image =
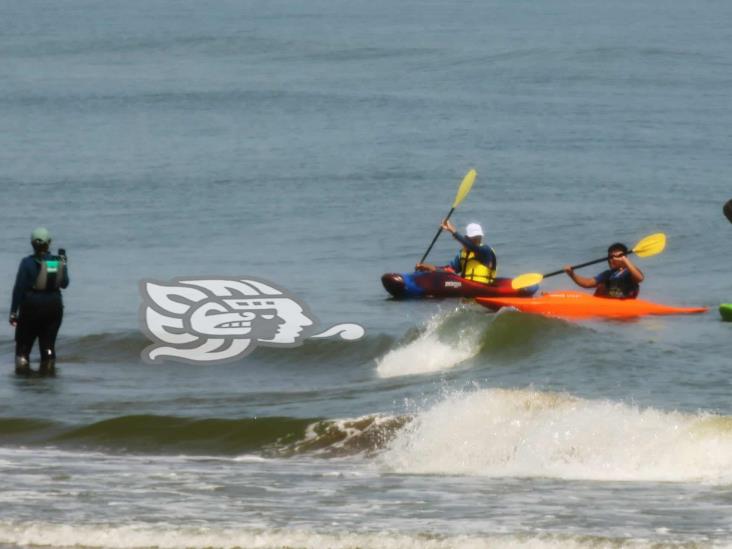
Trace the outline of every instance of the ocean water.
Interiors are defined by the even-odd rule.
[[[0,547],[242,547],[247,548],[732,547],[732,326],[720,321],[715,307],[732,299],[732,228],[720,209],[732,196],[730,153],[732,142],[732,4],[715,1],[580,2],[430,1],[148,1],[0,1],[0,298],[8,308],[18,260],[29,252],[28,235],[37,224],[50,227],[56,245],[68,250],[71,279],[58,347],[59,373],[55,379],[17,379],[13,374],[13,333],[6,323],[0,335]],[[627,322],[569,322],[510,311],[493,314],[473,304],[447,300],[391,301],[378,280],[383,272],[408,272],[422,255],[469,168],[478,169],[477,183],[452,218],[460,226],[478,220],[498,255],[501,276],[553,269],[601,256],[611,241],[633,243],[658,230],[669,236],[665,253],[637,261],[646,274],[642,296],[663,303],[711,307],[703,316],[645,318]],[[226,365],[144,364],[139,355],[148,342],[139,328],[139,280],[207,275],[269,279],[304,300],[323,326],[355,321],[367,330],[361,341],[311,340],[296,348],[261,348]],[[458,247],[444,234],[429,257],[446,264]],[[542,289],[572,288],[565,276],[545,280]]]

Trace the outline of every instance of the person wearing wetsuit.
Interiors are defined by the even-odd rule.
[[[471,223],[467,225],[465,235],[460,234],[449,220],[445,220],[442,225],[443,229],[451,233],[456,240],[461,243],[463,247],[458,253],[450,264],[446,267],[466,279],[485,284],[491,284],[495,280],[497,272],[497,259],[495,253],[491,247],[482,243],[483,235],[482,227],[477,223]],[[420,263],[414,268],[418,271],[435,271],[439,269],[433,265]]]
[[[576,284],[584,288],[596,288],[594,296],[621,299],[634,299],[638,296],[640,283],[644,280],[644,275],[632,262],[628,256],[629,250],[623,243],[614,243],[608,249],[608,263],[610,268],[600,273],[593,278],[585,277],[576,274],[571,266],[565,266],[564,270]]]
[[[15,336],[16,346],[15,373],[19,375],[31,374],[30,363],[30,355],[35,339],[39,340],[40,361],[39,374],[52,376],[55,372],[55,345],[56,337],[62,321],[63,305],[60,289],[68,287],[69,279],[65,256],[55,256],[49,253],[51,236],[47,229],[40,227],[32,232],[31,238],[34,254],[22,259],[19,267],[13,292],[9,323],[16,328]]]

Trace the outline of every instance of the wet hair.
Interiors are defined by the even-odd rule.
[[[614,253],[612,252],[616,252],[620,251],[624,254],[628,254],[629,251],[626,245],[622,243],[618,242],[611,244],[608,249],[608,256],[612,255]]]

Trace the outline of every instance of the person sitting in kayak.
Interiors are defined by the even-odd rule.
[[[497,272],[497,259],[495,253],[491,247],[482,243],[483,235],[482,227],[477,223],[471,223],[467,225],[465,235],[460,234],[449,220],[443,220],[442,228],[453,235],[453,237],[461,243],[463,247],[448,266],[442,267],[441,269],[452,271],[469,280],[486,284],[490,284],[494,282]],[[416,264],[415,270],[432,272],[438,270],[436,266],[425,263]]]
[[[635,299],[639,292],[639,285],[644,279],[644,274],[632,262],[628,256],[629,249],[622,243],[614,243],[608,249],[608,262],[610,269],[604,271],[593,278],[580,276],[575,273],[571,266],[565,266],[564,270],[576,284],[584,288],[596,288],[594,296],[622,299]]]

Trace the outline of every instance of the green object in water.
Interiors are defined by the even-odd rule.
[[[724,321],[732,321],[732,302],[727,304],[721,304],[719,309],[721,316]]]

